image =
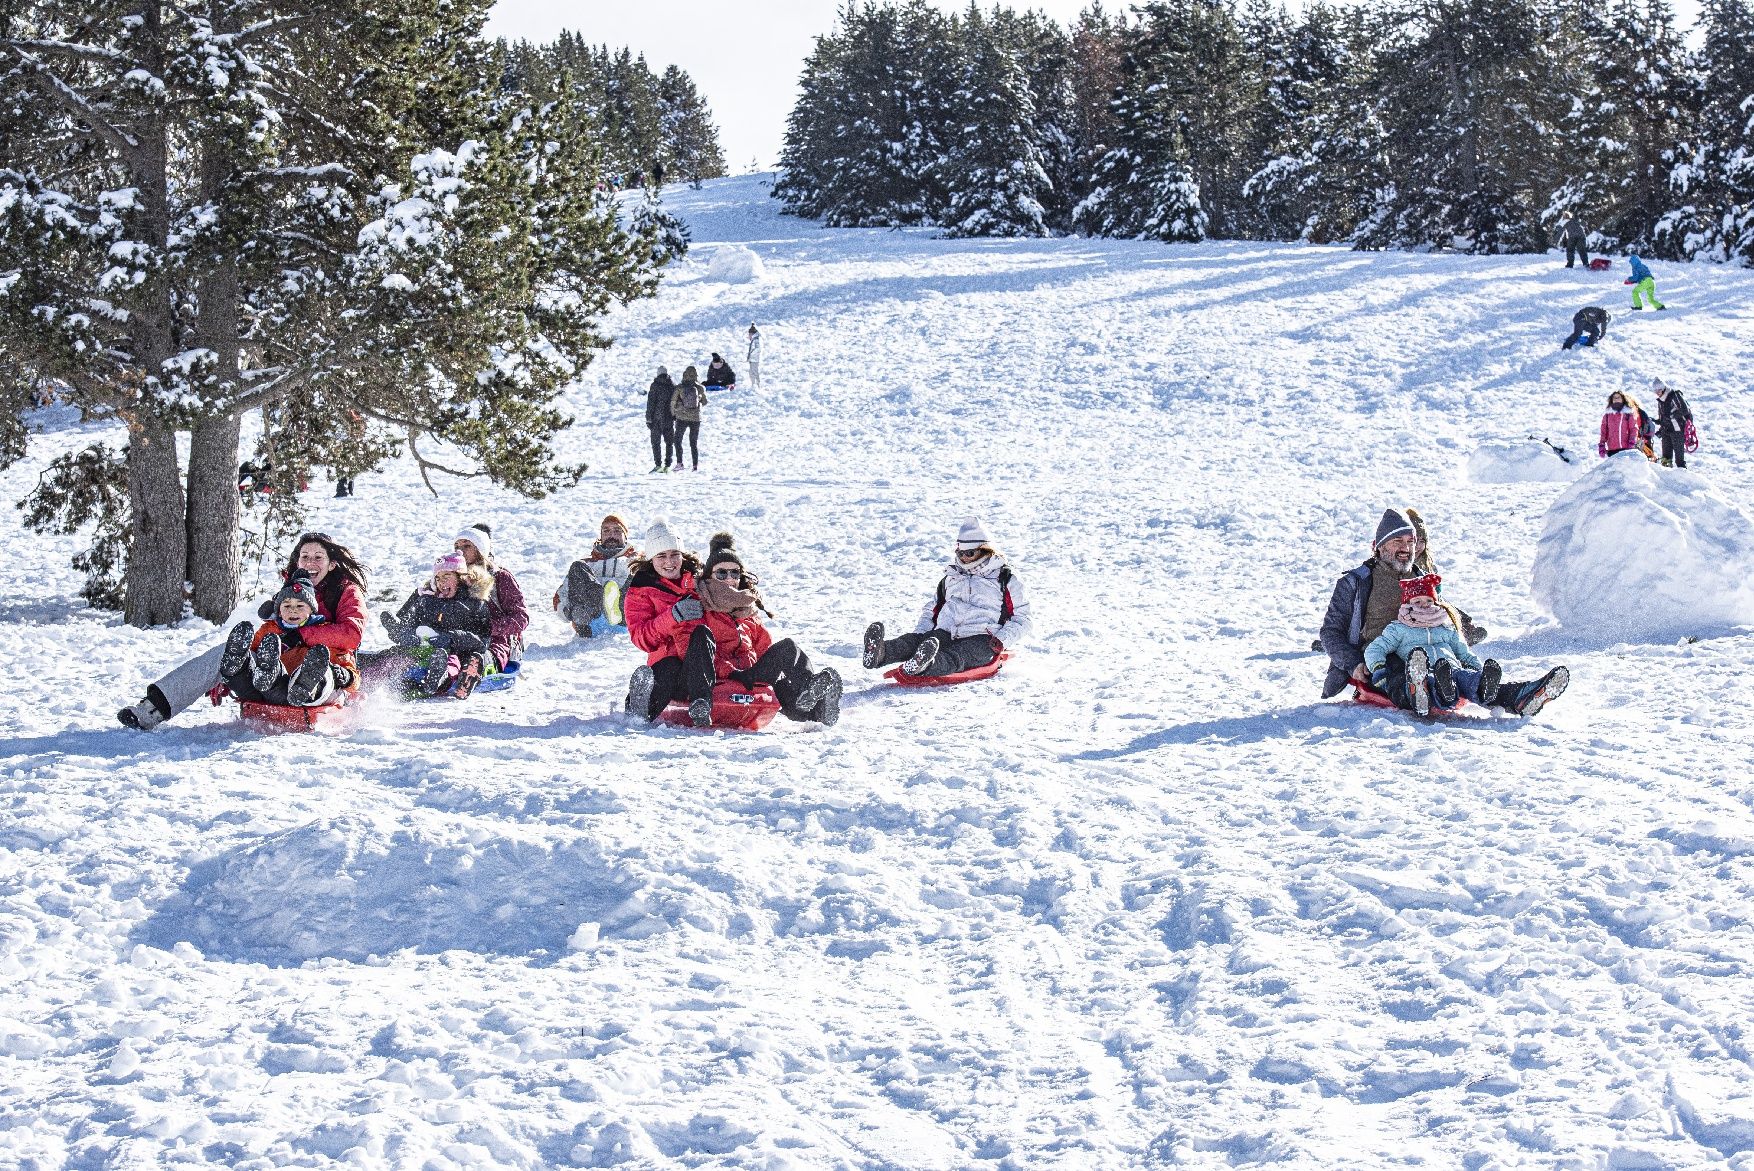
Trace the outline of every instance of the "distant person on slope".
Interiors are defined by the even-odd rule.
[[[704,608],[704,621],[692,631],[684,664],[692,724],[706,727],[712,722],[712,687],[719,681],[733,681],[746,688],[761,684],[771,686],[784,714],[793,721],[817,721],[826,726],[838,722],[843,684],[837,671],[829,668],[817,671],[791,637],[774,642],[756,612],[765,610],[754,576],[749,574],[728,532],[713,535],[705,570],[695,586]],[[704,690],[705,698],[693,698]]]
[[[710,354],[710,360],[704,378],[704,383],[707,388],[717,390],[734,389],[736,382],[736,375],[734,371],[718,352]]]
[[[612,625],[619,625],[623,618],[623,601],[632,565],[640,556],[639,551],[629,544],[629,527],[624,517],[611,513],[600,522],[599,534],[586,557],[573,562],[553,599],[554,609],[571,624],[578,638],[593,638],[592,620],[602,616]],[[606,588],[613,583],[613,592]]]
[[[698,558],[681,550],[679,540],[664,519],[656,520],[647,532],[644,545],[649,559],[633,563],[623,606],[631,642],[647,654],[647,662],[633,671],[626,702],[627,712],[649,722],[655,719],[671,701],[679,699],[692,703],[701,699],[711,700],[711,680],[685,679],[684,661],[693,631],[704,622],[704,607],[695,587],[703,569]]]
[[[704,406],[709,402],[705,390],[699,382],[696,368],[690,364],[684,371],[682,381],[671,394],[671,409],[675,430],[675,471],[683,470],[682,455],[683,439],[686,434],[691,452],[693,470],[699,471],[698,442]]]
[[[1632,297],[1632,307],[1636,312],[1645,309],[1644,300],[1648,300],[1650,306],[1658,310],[1663,310],[1667,308],[1657,297],[1654,286],[1654,275],[1638,254],[1634,253],[1627,256],[1632,275],[1624,283],[1633,286]]]
[[[1593,347],[1605,337],[1611,316],[1605,309],[1593,305],[1579,310],[1573,317],[1573,332],[1562,342],[1562,350],[1569,350],[1578,345]]]
[[[1599,457],[1606,458],[1627,450],[1642,450],[1647,457],[1652,456],[1648,440],[1654,429],[1647,415],[1631,395],[1618,390],[1610,394],[1605,412],[1600,421],[1598,451]]]
[[[490,627],[489,649],[496,669],[503,671],[510,662],[521,660],[525,649],[523,637],[529,622],[527,609],[520,587],[509,570],[496,566],[492,554],[491,530],[486,523],[477,523],[457,534],[453,547],[462,554],[469,565],[483,567],[493,580],[493,587],[488,599]]]
[[[862,663],[869,670],[900,662],[903,673],[913,676],[944,676],[990,664],[1008,647],[1018,644],[1030,630],[1030,608],[1016,576],[990,541],[980,521],[972,516],[963,521],[956,539],[952,559],[935,591],[923,606],[913,632],[886,640],[884,623],[875,621],[865,630]]]
[[[1575,212],[1568,212],[1559,230],[1566,254],[1566,268],[1573,268],[1575,263],[1580,262],[1587,268],[1589,264],[1589,259],[1586,246],[1586,233]]]
[[[748,329],[748,345],[746,359],[751,386],[757,390],[760,386],[759,368],[761,352],[761,336],[756,326],[753,322]]]
[[[646,420],[654,461],[653,472],[670,472],[673,462],[679,463],[679,454],[671,403],[676,386],[664,366],[659,366],[656,376],[648,388],[646,407]]]
[[[1659,407],[1657,423],[1657,433],[1661,441],[1661,464],[1665,467],[1686,468],[1686,431],[1693,421],[1692,412],[1679,392],[1669,387],[1660,379],[1653,379],[1653,388],[1656,394]]]

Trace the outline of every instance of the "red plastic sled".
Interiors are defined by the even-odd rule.
[[[1599,257],[1590,260],[1587,264],[1590,271],[1607,271],[1611,266],[1611,259]]]
[[[749,690],[732,681],[717,683],[713,692],[712,728],[745,731],[758,731],[766,727],[780,710],[780,704],[771,687],[759,684]],[[693,728],[686,701],[673,701],[658,716],[659,722]]]
[[[354,710],[355,704],[346,699],[314,708],[240,701],[241,716],[244,722],[257,730],[267,732],[318,732],[332,734],[347,731],[353,726],[357,714]]]
[[[996,659],[985,665],[941,676],[910,676],[897,667],[885,673],[885,677],[904,687],[944,686],[989,678],[997,674],[1010,655],[1009,651],[1002,651]]]
[[[1356,702],[1369,706],[1376,706],[1398,711],[1403,711],[1410,715],[1418,714],[1408,709],[1401,709],[1383,692],[1354,680],[1350,683],[1354,689]],[[1464,698],[1459,697],[1455,708],[1440,708],[1434,704],[1430,712],[1430,716],[1446,716],[1454,714],[1470,706],[1470,702]]]

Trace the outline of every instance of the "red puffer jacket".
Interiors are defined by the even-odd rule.
[[[1630,410],[1606,412],[1601,419],[1598,454],[1604,456],[1623,450],[1639,447],[1642,441],[1643,415]]]
[[[630,639],[636,647],[647,652],[647,664],[653,665],[668,657],[682,658],[686,653],[690,635],[700,621],[679,622],[670,611],[677,601],[694,595],[696,562],[692,566],[685,560],[685,566],[679,578],[673,581],[663,578],[647,563],[630,577],[623,599],[623,612]]]
[[[721,681],[728,679],[732,671],[750,668],[772,644],[771,635],[756,617],[738,618],[727,612],[707,611],[704,620],[715,641],[715,662],[716,678]]]

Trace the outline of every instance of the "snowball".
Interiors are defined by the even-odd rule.
[[[746,246],[734,244],[722,246],[715,250],[707,266],[706,279],[726,283],[747,283],[765,278],[764,266],[758,255]]]
[[[1565,627],[1600,634],[1607,641],[1655,640],[1754,622],[1754,523],[1705,479],[1690,471],[1662,469],[1634,451],[1607,458],[1559,497],[1547,513],[1533,564],[1534,600]]]
[[[1467,476],[1473,482],[1490,484],[1528,482],[1567,482],[1583,475],[1585,453],[1580,449],[1567,451],[1570,461],[1560,456],[1554,448],[1536,438],[1522,441],[1482,444],[1471,453],[1467,462]]]

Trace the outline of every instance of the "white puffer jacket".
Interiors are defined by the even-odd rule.
[[[1029,605],[1023,592],[1018,575],[1013,571],[1007,586],[1012,600],[1013,614],[1008,622],[1001,622],[1003,595],[998,575],[1006,563],[1002,557],[992,556],[971,568],[954,561],[947,567],[944,579],[945,604],[934,621],[933,611],[937,608],[936,590],[928,597],[915,628],[917,634],[937,629],[947,630],[955,639],[991,633],[1008,648],[1024,640],[1029,632]]]

